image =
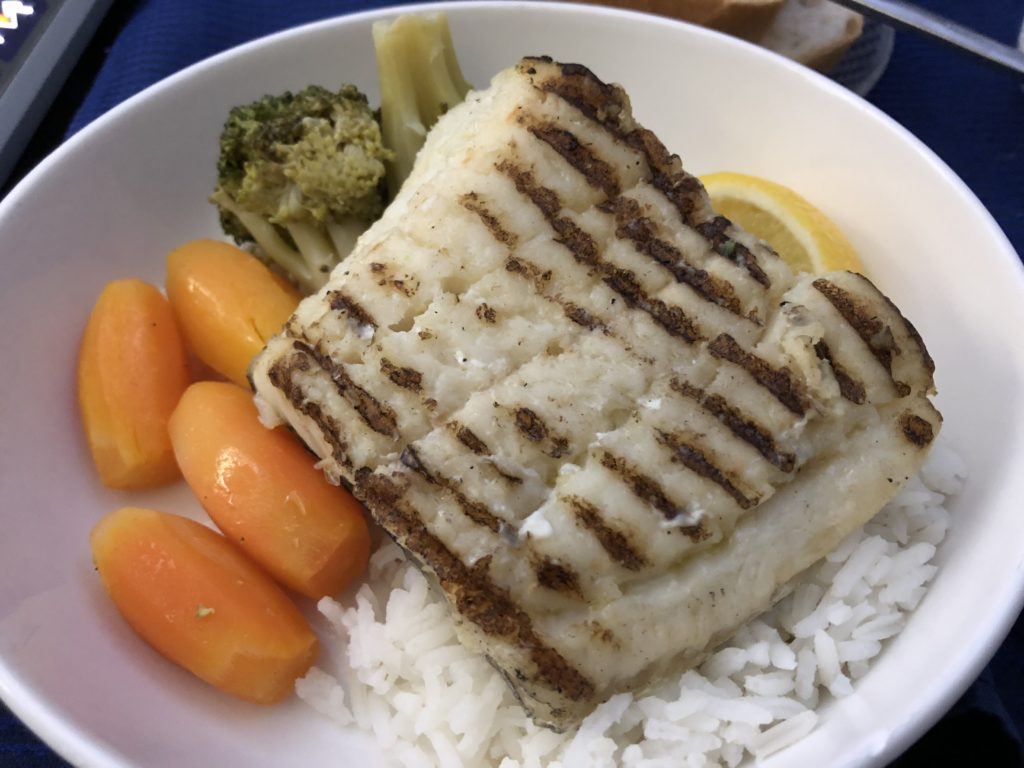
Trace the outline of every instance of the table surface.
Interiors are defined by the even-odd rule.
[[[7,188],[66,137],[111,107],[157,80],[216,52],[278,30],[341,13],[394,4],[380,0],[294,0],[288,4],[264,0],[219,0],[215,3],[173,0],[117,1],[10,179]],[[892,60],[867,100],[901,123],[940,156],[967,184],[991,213],[1019,254],[1024,254],[1024,89],[1009,76],[931,41],[897,30]],[[983,674],[939,724],[893,764],[899,767],[977,764],[979,746],[986,746],[985,766],[1024,766],[1020,745],[1024,729],[1024,627],[1022,618]],[[1002,42],[1016,46],[1024,15],[1024,0],[916,0],[920,4]],[[0,768],[66,765],[0,703]]]

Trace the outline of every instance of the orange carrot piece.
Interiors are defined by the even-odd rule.
[[[240,385],[247,386],[247,370],[252,359],[280,329],[298,305],[299,294],[278,278],[257,258],[230,244],[211,240],[195,240],[169,253],[167,261],[167,293],[189,346],[200,360],[222,375]]]
[[[286,428],[266,429],[260,422],[250,393],[230,383],[200,381],[187,389],[170,421],[170,435],[181,471],[213,521],[234,542],[281,583],[306,596],[316,598],[337,593],[362,573],[369,557],[370,536],[360,504],[344,489],[331,485],[314,465],[314,458]]]
[[[78,365],[78,398],[83,424],[93,459],[103,483],[110,487],[125,489],[155,487],[180,477],[167,430],[168,418],[190,381],[186,351],[169,303],[155,287],[135,278],[109,283],[100,295],[88,321],[81,344]]]
[[[318,652],[318,640],[300,611],[276,584],[220,534],[187,518],[147,509],[126,507],[106,515],[93,529],[90,540],[94,562],[114,604],[131,627],[161,654],[219,689],[249,701],[265,704],[277,702],[291,693],[295,680],[310,668]]]

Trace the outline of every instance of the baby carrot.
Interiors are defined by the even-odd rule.
[[[267,429],[260,423],[250,393],[230,383],[201,381],[188,388],[170,420],[170,437],[183,475],[216,525],[233,541],[280,582],[301,594],[316,598],[338,592],[364,571],[370,551],[370,535],[359,503],[344,489],[331,485],[314,465],[315,459],[286,428]]]
[[[102,480],[108,486],[123,489],[153,487],[180,477],[167,432],[168,419],[189,382],[187,356],[171,307],[156,287],[136,279],[113,281],[102,291],[88,321],[81,344],[78,362],[78,398],[83,424],[93,459]]]
[[[167,293],[189,346],[200,360],[217,372],[240,385],[246,386],[247,369],[252,359],[272,336],[278,332],[297,306],[299,297],[295,290],[278,278],[257,258],[230,244],[211,240],[195,240],[171,252],[167,260]]]
[[[128,624],[158,652],[217,688],[241,698],[263,704],[275,703],[291,693],[295,680],[310,668],[318,651],[318,641],[308,623],[284,592],[219,533],[187,518],[147,509],[127,507],[108,514],[96,526],[89,537],[94,561],[108,594]]]

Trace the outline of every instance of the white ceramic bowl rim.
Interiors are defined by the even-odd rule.
[[[444,10],[454,18],[463,10],[526,8],[553,13],[598,14],[633,19],[634,13],[608,8],[585,8],[567,3],[511,2],[492,0],[488,2],[446,2],[377,9],[303,25],[230,49],[182,70],[136,94],[86,126],[32,171],[0,205],[0,219],[19,206],[37,180],[51,173],[66,158],[143,103],[182,86],[198,74],[210,72],[231,58],[251,52],[271,40],[296,40],[318,27],[393,16],[403,12]],[[1000,595],[1011,596],[1001,602],[986,639],[955,659],[954,669],[947,668],[941,691],[924,693],[928,703],[914,711],[907,720],[893,727],[892,736],[876,755],[880,758],[892,757],[907,746],[944,713],[978,675],[1006,635],[1024,604],[1024,569],[1017,568],[1012,582],[1000,586]],[[20,680],[15,671],[0,657],[0,698],[63,757],[75,763],[95,765],[125,765],[122,759],[110,745],[82,731]],[[970,207],[984,209],[964,183],[932,152],[902,126],[871,105],[861,102],[860,108],[915,149]],[[835,84],[792,63],[779,59],[774,65],[788,67],[799,78],[817,78],[817,87],[831,90],[844,99],[860,100]],[[996,237],[1006,246],[998,256],[1015,270],[1018,284],[1024,293],[1024,271],[1009,242],[985,212]],[[688,27],[690,34],[720,36],[716,33],[669,20],[647,18],[644,23]],[[721,36],[724,44],[749,47],[766,58],[779,58],[745,43]]]

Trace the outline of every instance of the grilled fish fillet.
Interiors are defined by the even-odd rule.
[[[472,94],[434,128],[399,196],[317,295],[307,299],[250,370],[264,420],[289,424],[312,448],[330,479],[350,486],[380,524],[430,573],[450,603],[463,642],[487,655],[537,722],[559,729],[571,726],[614,692],[639,689],[697,662],[739,625],[768,607],[784,586],[874,515],[919,466],[942,421],[931,402],[933,364],[913,325],[866,278],[850,273],[794,276],[771,249],[714,212],[702,187],[653,134],[633,121],[626,93],[581,67],[533,57],[498,75],[488,90]]]

